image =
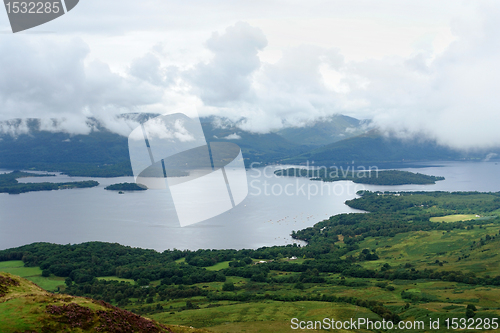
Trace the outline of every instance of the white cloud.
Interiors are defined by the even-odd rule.
[[[236,101],[248,100],[252,99],[251,80],[251,74],[260,67],[260,60],[257,53],[267,45],[267,41],[261,30],[241,21],[232,26],[228,27],[223,34],[213,33],[211,37],[206,43],[207,48],[212,51],[214,55],[210,62],[197,64],[194,69],[186,72],[184,76],[188,82],[192,84],[193,91],[206,105],[215,106],[223,106]]]
[[[164,113],[180,108],[198,107],[201,115],[214,114],[237,122],[242,129],[261,133],[286,126],[301,126],[336,113],[342,113],[361,118],[373,118],[373,123],[387,133],[408,137],[419,135],[453,147],[469,149],[499,145],[500,133],[496,127],[500,119],[498,90],[500,73],[500,42],[498,38],[500,6],[497,2],[420,1],[402,6],[399,0],[328,2],[270,1],[259,2],[217,0],[209,3],[198,0],[189,3],[174,0],[168,3],[151,0],[151,7],[124,0],[119,7],[92,0],[82,2],[69,14],[38,29],[54,29],[58,34],[21,34],[0,36],[0,119],[25,118],[58,118],[56,124],[49,119],[41,123],[44,129],[86,134],[93,126],[85,123],[87,117],[94,117],[115,132],[126,135],[137,123],[118,117],[118,113],[148,111]],[[10,130],[4,123],[4,131],[26,130],[22,124]],[[5,17],[0,24],[8,26]]]
[[[120,75],[111,71],[108,65],[96,60],[85,63],[90,48],[80,39],[68,39],[64,45],[49,37],[31,38],[22,35],[0,38],[0,120],[19,118],[43,118],[42,130],[61,131],[86,134],[92,129],[86,124],[87,116],[110,121],[110,126],[123,133],[123,127],[116,123],[116,115],[122,112],[130,112],[162,100],[162,90],[141,79]],[[56,118],[58,122],[52,122],[50,118]]]
[[[224,138],[224,139],[233,140],[237,140],[241,139],[241,136],[236,133],[234,133],[229,135],[225,137]]]
[[[457,39],[442,53],[432,59],[424,52],[416,53],[413,57],[408,59],[397,57],[354,63],[348,66],[347,71],[364,78],[369,83],[364,87],[356,87],[345,99],[366,101],[366,105],[358,109],[360,113],[373,118],[374,124],[386,131],[403,137],[424,136],[440,143],[455,148],[470,149],[500,146],[500,132],[497,128],[500,118],[500,97],[497,92],[500,85],[500,43],[495,33],[500,27],[497,17],[500,13],[498,4],[488,3],[481,7],[477,16],[454,21],[454,30]]]

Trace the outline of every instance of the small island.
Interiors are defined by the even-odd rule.
[[[363,170],[359,171],[351,170],[339,170],[339,168],[321,168],[312,170],[297,168],[290,168],[275,171],[275,175],[279,176],[300,177],[306,177],[312,180],[317,180],[327,182],[331,182],[345,180],[349,180],[359,184],[380,185],[399,185],[416,184],[418,185],[433,184],[437,181],[444,180],[444,177],[435,176],[397,170],[385,170],[381,171],[375,170]]]
[[[0,193],[18,194],[22,193],[38,191],[46,191],[77,188],[88,188],[100,185],[97,181],[81,181],[75,182],[53,183],[49,182],[35,183],[19,183],[16,179],[30,177],[47,177],[56,176],[53,174],[38,174],[19,171],[17,170],[10,173],[0,174]]]
[[[138,184],[134,183],[128,183],[124,182],[126,183],[121,183],[110,185],[106,187],[105,186],[105,190],[111,190],[118,191],[122,192],[122,193],[119,194],[123,194],[124,193],[121,191],[141,191],[146,190],[148,189],[144,186],[139,186]]]

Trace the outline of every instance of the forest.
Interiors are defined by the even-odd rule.
[[[39,177],[56,176],[52,174],[40,174],[17,171],[18,170],[8,173],[0,174],[0,193],[18,194],[23,193],[37,191],[46,191],[77,188],[88,188],[100,185],[97,181],[87,181],[69,182],[53,183],[49,182],[33,183],[21,183],[16,180],[20,178],[31,177]]]
[[[346,168],[342,167],[332,167],[328,168],[324,167],[317,169],[292,168],[279,170],[275,171],[275,175],[279,176],[300,177],[306,177],[312,180],[318,180],[327,182],[331,182],[345,180],[349,180],[355,183],[378,185],[394,185],[417,184],[435,184],[436,181],[444,180],[444,177],[427,175],[405,171],[395,170],[378,170],[375,166],[369,169],[355,170],[355,166],[347,166]]]
[[[148,189],[143,186],[139,186],[138,184],[134,183],[125,183],[127,182],[123,183],[113,184],[105,187],[105,190],[125,191],[141,191],[146,190]]]

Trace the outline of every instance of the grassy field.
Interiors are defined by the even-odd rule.
[[[190,325],[197,327],[203,327],[215,332],[291,332],[291,318],[297,318],[301,320],[322,320],[326,318],[345,319],[362,317],[377,320],[381,318],[364,308],[346,304],[318,302],[279,302],[269,301],[224,305],[212,304],[213,307],[172,313],[163,312],[159,314],[151,315],[152,319],[162,322],[168,322],[173,324]],[[356,332],[369,332],[363,329]],[[345,332],[341,330],[335,332]]]
[[[16,275],[25,278],[30,281],[36,284],[40,287],[46,290],[50,291],[54,291],[63,286],[64,286],[64,278],[56,277],[52,275],[48,277],[43,277],[41,269],[38,267],[24,267],[24,262],[20,261],[10,261],[0,262],[0,272],[4,272]]]
[[[4,333],[21,332],[68,332],[91,333],[98,332],[97,328],[112,322],[119,324],[129,325],[130,329],[137,332],[139,327],[145,323],[151,326],[152,322],[118,309],[110,309],[88,298],[68,296],[49,293],[28,281],[7,273],[1,273],[0,276],[13,279],[20,284],[16,286],[10,285],[1,285],[4,295],[0,296],[0,332]],[[199,330],[187,327],[173,326],[168,326],[161,329],[149,331],[153,332],[198,333],[204,333],[206,330]],[[72,304],[78,307],[76,311],[69,310],[61,315],[49,313],[49,306],[63,307]],[[123,332],[123,329],[101,329],[99,331]],[[157,327],[157,323],[152,323]]]
[[[447,223],[451,222],[466,221],[476,219],[480,217],[474,214],[453,214],[455,215],[450,215],[430,218],[431,223],[432,222],[447,222]]]
[[[121,278],[114,276],[109,276],[105,277],[99,277],[97,278],[98,280],[111,281],[125,282],[133,284],[135,284],[135,281],[132,279]]]
[[[401,267],[408,264],[417,269],[425,269],[456,270],[467,272],[474,272],[477,276],[486,275],[495,276],[500,275],[500,237],[496,237],[493,241],[487,242],[482,247],[477,245],[488,235],[493,236],[498,234],[500,226],[494,223],[470,230],[456,229],[446,232],[436,230],[430,231],[422,231],[398,234],[394,237],[369,237],[359,244],[361,248],[376,249],[380,259],[375,261],[368,261],[361,263],[365,268],[378,269],[387,262],[390,266]],[[355,256],[358,250],[348,253]]]
[[[220,262],[212,266],[206,267],[204,268],[211,271],[218,271],[222,269],[228,268],[229,266],[229,262],[231,261],[223,261],[225,262]]]

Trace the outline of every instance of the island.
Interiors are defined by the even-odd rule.
[[[444,177],[428,175],[423,174],[397,170],[359,170],[349,169],[345,170],[334,167],[330,168],[323,167],[318,169],[311,170],[302,168],[297,168],[281,169],[274,172],[276,176],[302,177],[306,177],[312,180],[318,180],[326,182],[331,182],[345,180],[349,180],[355,183],[374,185],[399,185],[416,184],[420,185],[429,184],[435,184],[436,181],[440,181],[445,179]]]
[[[105,187],[105,190],[124,191],[142,191],[147,190],[147,187],[138,185],[139,184],[133,183],[128,183],[127,182],[123,183],[113,184]]]
[[[99,182],[90,180],[88,181],[66,182],[60,183],[45,182],[39,183],[19,183],[16,179],[30,177],[47,177],[56,176],[53,174],[39,174],[19,171],[17,170],[9,173],[0,174],[0,193],[18,194],[23,193],[37,191],[46,191],[77,188],[88,188],[98,186]]]

